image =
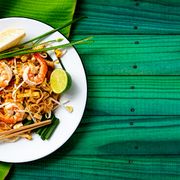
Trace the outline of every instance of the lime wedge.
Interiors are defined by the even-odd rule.
[[[71,84],[71,78],[69,74],[65,71],[62,69],[56,69],[51,73],[50,80],[50,85],[52,89],[53,92],[59,94],[64,92],[70,88]]]

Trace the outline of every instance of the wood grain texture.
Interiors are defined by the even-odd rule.
[[[85,45],[87,46],[78,46],[78,52],[80,53],[86,68],[88,75],[110,75],[108,76],[117,75],[180,75],[180,63],[179,59],[180,55],[180,35],[167,35],[169,36],[161,35],[105,35],[94,35],[94,42]],[[79,39],[87,36],[80,36],[76,35],[73,39]]]
[[[92,116],[93,115],[105,115],[109,116],[116,115],[168,115],[180,115],[179,104],[179,94],[180,90],[179,88],[180,76],[98,76],[89,76],[88,79],[89,92],[86,115]],[[103,87],[106,86],[106,88]]]
[[[90,156],[92,157],[86,156],[58,156],[58,159],[55,159],[50,156],[45,159],[24,165],[20,164],[17,164],[16,167],[23,170],[17,172],[13,179],[17,179],[21,176],[24,180],[29,178],[29,167],[31,167],[31,171],[34,172],[34,179],[40,179],[42,180],[51,178],[52,179],[61,179],[65,180],[76,179],[104,179],[117,180],[121,179],[130,180],[159,179],[168,180],[175,180],[180,177],[179,168],[180,163],[180,159],[176,157],[166,156],[166,158],[162,158],[162,156],[149,157],[145,156]]]
[[[73,34],[106,34],[151,34],[180,34],[180,2],[177,0],[170,1],[166,0],[159,0],[161,1],[153,0],[112,0],[107,2],[106,0],[99,0],[96,2],[88,0],[79,0],[77,6],[78,10],[76,14],[79,16],[82,15],[88,16],[88,20],[77,24],[75,30],[74,28]]]

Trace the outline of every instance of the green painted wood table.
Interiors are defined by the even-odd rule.
[[[180,0],[174,0],[100,0],[96,1],[88,0],[78,0],[75,15],[78,17],[82,15],[90,17],[82,21],[72,27],[70,39],[75,39],[92,35],[94,36],[94,42],[89,44],[82,45],[77,47],[86,69],[88,81],[88,100],[86,110],[80,125],[74,134],[65,145],[49,156],[34,162],[22,164],[16,164],[12,169],[7,179],[114,179],[158,179],[169,180],[180,179],[180,70]]]

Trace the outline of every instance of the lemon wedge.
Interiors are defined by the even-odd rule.
[[[22,29],[7,29],[5,30],[0,32],[0,52],[8,49],[15,46],[20,43],[20,41],[24,38],[25,34],[24,30]]]

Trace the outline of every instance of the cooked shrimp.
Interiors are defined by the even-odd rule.
[[[11,128],[9,125],[4,122],[0,122],[0,132],[3,131],[10,130]]]
[[[44,81],[48,68],[45,60],[37,53],[36,54],[35,52],[34,57],[38,62],[39,64],[38,66],[30,65],[32,64],[25,66],[23,74],[23,79],[27,84],[32,85],[36,85],[40,84]]]
[[[24,118],[25,113],[23,105],[19,103],[15,103],[7,102],[8,103],[4,103],[4,105],[1,105],[1,109],[2,109],[0,112],[0,121],[2,121],[8,124],[14,124],[18,122],[23,120]]]
[[[1,62],[0,60],[0,90],[6,87],[6,85],[7,87],[12,78],[12,71],[10,67],[4,62]]]

